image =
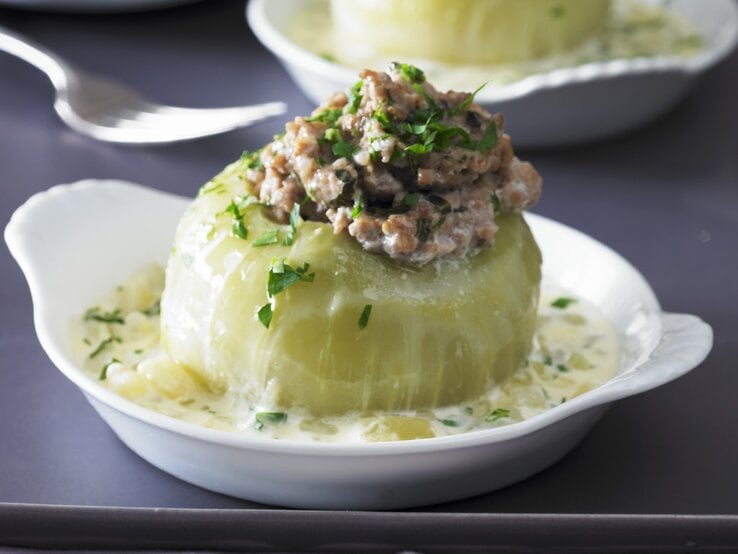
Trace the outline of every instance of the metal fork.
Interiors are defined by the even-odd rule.
[[[218,134],[249,125],[286,111],[286,105],[280,102],[225,108],[196,109],[161,105],[147,101],[135,92],[118,83],[82,72],[43,47],[5,28],[0,25],[0,50],[21,58],[46,73],[56,90],[55,109],[64,122],[77,131],[100,140],[118,143],[150,144],[183,141]]]

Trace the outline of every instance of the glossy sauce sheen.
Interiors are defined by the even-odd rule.
[[[527,364],[509,379],[474,402],[424,411],[381,413],[352,413],[339,417],[310,418],[298,412],[261,412],[259,406],[250,406],[235,390],[211,391],[182,367],[169,360],[160,347],[158,304],[164,285],[163,268],[152,266],[133,276],[81,316],[72,329],[72,344],[88,375],[124,397],[144,407],[187,422],[246,435],[309,442],[367,442],[401,440],[449,435],[514,423],[534,416],[601,385],[613,376],[618,366],[618,341],[614,329],[594,306],[544,284],[533,348]]]

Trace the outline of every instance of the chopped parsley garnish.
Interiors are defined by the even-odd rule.
[[[455,420],[451,419],[439,419],[439,420],[443,425],[451,427],[458,427],[460,423]]]
[[[231,227],[232,235],[245,240],[248,238],[248,230],[244,221],[244,215],[245,211],[248,207],[257,205],[262,206],[265,204],[259,202],[257,197],[252,194],[234,197],[224,211],[224,213],[232,214],[233,222]]]
[[[394,132],[394,126],[392,121],[388,114],[384,109],[381,104],[372,114],[372,118],[376,120],[380,125],[385,132]]]
[[[563,309],[567,308],[570,304],[578,302],[575,298],[565,297],[559,297],[550,304],[551,306],[559,309]]]
[[[497,408],[491,412],[485,419],[485,423],[492,423],[504,418],[508,418],[510,415],[510,410],[505,408]]]
[[[494,214],[497,215],[501,213],[502,209],[501,204],[499,198],[495,192],[494,192],[490,194],[490,201],[492,205]]]
[[[330,127],[325,130],[322,139],[325,142],[338,142],[341,138],[340,133],[338,129],[334,127]]]
[[[243,214],[237,203],[232,199],[230,204],[227,207],[225,211],[233,215],[233,221],[231,229],[233,235],[242,239],[246,239],[248,236],[248,231],[243,220]]]
[[[96,306],[87,310],[84,315],[84,321],[95,321],[103,323],[116,324],[123,324],[126,322],[121,314],[120,309],[116,309],[109,312],[102,312],[100,307]]]
[[[420,83],[416,82],[412,85],[417,93],[424,99],[428,106],[432,109],[437,109],[436,103],[433,99],[423,87]]]
[[[344,158],[351,159],[358,148],[351,144],[350,142],[344,141],[338,128],[334,126],[329,126],[325,131],[322,137],[318,141],[323,144],[331,144],[331,152],[339,158]],[[331,125],[335,125],[334,121]]]
[[[448,111],[451,116],[460,114],[466,111],[473,102],[476,96],[489,82],[485,82],[478,87],[461,103],[456,107]]]
[[[327,109],[315,115],[305,118],[305,121],[310,122],[318,122],[323,123],[330,127],[335,126],[338,120],[342,114],[342,109],[337,108],[335,109]]]
[[[300,217],[300,203],[295,202],[292,207],[290,214],[290,227],[287,233],[287,235],[281,243],[285,246],[289,246],[293,244],[295,238]]]
[[[286,422],[288,417],[287,413],[281,412],[256,412],[255,417],[255,423],[254,427],[258,430],[262,430],[266,424],[273,425],[280,424]]]
[[[108,369],[112,364],[117,363],[122,363],[116,358],[112,358],[111,360],[102,367],[101,372],[99,376],[99,380],[105,380],[107,377],[107,373]]]
[[[256,170],[263,169],[264,165],[260,157],[261,149],[260,150],[250,151],[244,151],[242,154],[240,160],[246,162],[247,168]]]
[[[90,359],[94,358],[114,342],[120,343],[123,340],[119,337],[115,336],[110,337],[105,339],[101,341],[97,347],[89,355]]]
[[[362,99],[362,95],[360,93],[363,83],[362,81],[359,81],[353,85],[348,94],[348,112],[351,114],[355,114],[359,107]]]
[[[396,68],[399,68],[400,73],[403,78],[410,83],[419,84],[425,82],[425,76],[423,71],[415,66],[410,64],[402,63],[398,64],[396,63],[392,65]]]
[[[273,311],[271,303],[267,303],[260,308],[257,313],[257,317],[264,327],[269,328],[273,315]]]
[[[359,318],[358,323],[359,329],[365,329],[368,324],[372,309],[372,305],[370,304],[365,305],[361,314]]]
[[[143,314],[150,317],[160,315],[161,311],[161,305],[160,307],[161,299],[155,301],[152,305],[142,311]]]
[[[409,207],[413,207],[417,204],[419,195],[418,193],[410,193],[404,196],[402,201],[405,205]]]
[[[562,364],[557,364],[556,367],[557,370],[561,372],[568,372],[569,370],[569,369],[566,365]]]
[[[248,235],[248,230],[245,225],[242,216],[235,218],[232,227],[232,231],[233,235],[242,239],[247,239]]]
[[[362,192],[354,202],[353,209],[351,215],[352,219],[356,219],[362,212],[364,208],[364,196]]]
[[[268,275],[267,288],[268,303],[260,307],[257,313],[258,320],[268,329],[272,320],[274,307],[273,302],[275,296],[296,283],[301,281],[306,282],[313,282],[315,278],[315,273],[307,273],[310,267],[309,263],[305,262],[302,267],[294,268],[284,262],[284,259],[273,259]]]
[[[543,363],[546,365],[553,365],[553,360],[551,356],[549,355],[545,355],[543,359]]]
[[[339,140],[333,144],[331,150],[334,155],[340,158],[344,158],[351,159],[357,148],[350,143],[342,140]]]
[[[279,242],[279,232],[277,229],[273,229],[264,232],[255,239],[252,244],[253,247],[260,247],[275,244]]]
[[[470,147],[473,149],[483,153],[495,147],[497,143],[497,128],[496,124],[493,120],[486,129],[483,136],[479,142],[470,142]]]
[[[268,276],[267,291],[269,296],[273,297],[299,281],[308,282],[313,282],[315,277],[314,273],[307,273],[310,266],[307,262],[303,264],[303,267],[294,268],[287,264],[283,260],[279,260],[272,263]]]

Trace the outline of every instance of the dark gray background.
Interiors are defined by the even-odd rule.
[[[616,249],[642,271],[667,311],[696,313],[715,328],[715,346],[705,363],[685,377],[663,388],[617,403],[578,447],[558,464],[525,481],[494,493],[416,511],[443,513],[738,514],[738,255],[738,55],[734,54],[712,72],[673,112],[633,133],[596,144],[549,151],[518,151],[519,156],[533,161],[545,179],[543,199],[534,211],[579,229]],[[289,103],[289,114],[248,129],[194,143],[148,148],[116,146],[93,141],[64,127],[52,110],[52,89],[44,76],[24,63],[0,53],[0,225],[5,226],[13,210],[34,193],[56,184],[87,178],[123,178],[168,191],[193,195],[201,184],[244,150],[262,146],[290,118],[312,108],[271,55],[255,40],[244,22],[242,1],[210,0],[198,4],[141,14],[113,15],[53,15],[0,8],[0,23],[45,44],[83,68],[114,76],[167,103],[197,106],[231,105],[280,99]],[[253,508],[257,505],[212,493],[182,482],[148,465],[122,445],[77,391],[49,362],[34,336],[30,297],[22,275],[3,243],[0,254],[0,502],[70,505],[197,508]],[[507,121],[514,140],[515,121]]]

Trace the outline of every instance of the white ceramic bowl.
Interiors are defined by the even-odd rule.
[[[504,113],[518,147],[551,147],[599,139],[633,129],[668,111],[686,94],[704,72],[728,55],[738,42],[738,4],[733,0],[671,0],[669,6],[692,22],[701,33],[705,42],[704,51],[689,60],[673,57],[640,58],[588,64],[534,75],[506,86],[486,86],[475,99],[490,110]],[[344,90],[357,80],[356,69],[328,61],[290,40],[285,32],[290,19],[305,0],[250,0],[247,9],[248,23],[259,40],[277,57],[300,88],[316,104],[337,91]],[[660,3],[662,0],[642,0],[647,3]]]
[[[4,237],[28,280],[34,304],[34,322],[40,342],[55,365],[74,382],[126,445],[152,464],[184,480],[215,491],[260,502],[295,507],[345,509],[388,509],[442,502],[491,491],[525,478],[553,463],[574,447],[613,401],[657,387],[680,376],[701,362],[712,346],[711,327],[692,315],[663,314],[653,293],[641,275],[615,252],[571,228],[533,214],[526,217],[544,254],[544,275],[598,306],[616,327],[622,344],[621,364],[616,376],[606,384],[528,420],[506,426],[446,437],[391,443],[350,444],[302,443],[248,437],[193,425],[150,411],[122,398],[82,372],[72,355],[69,337],[70,324],[88,306],[136,270],[167,259],[176,225],[190,200],[124,182],[90,180],[54,187],[31,198],[13,214]]]

